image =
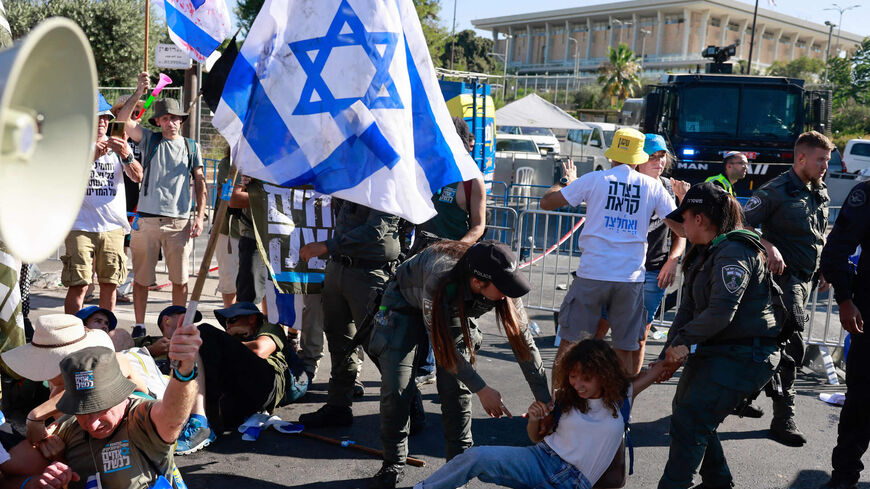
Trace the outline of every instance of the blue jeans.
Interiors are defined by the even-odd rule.
[[[647,312],[647,316],[646,325],[652,322],[660,306],[666,290],[658,287],[658,277],[660,270],[646,270],[643,294],[644,305]]]
[[[568,489],[591,489],[592,485],[578,469],[563,461],[546,443],[542,442],[534,446],[522,447],[496,446],[477,446],[470,448],[444,465],[424,481],[416,485],[414,489],[452,489],[460,486],[476,477],[485,482],[513,488]]]

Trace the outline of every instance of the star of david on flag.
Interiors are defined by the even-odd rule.
[[[167,26],[171,40],[180,48],[188,53],[191,58],[202,63],[228,37],[231,27],[229,12],[225,0],[165,0],[164,6],[166,14]]]
[[[232,146],[236,164],[245,175],[283,186],[313,185],[316,190],[402,217],[418,224],[436,215],[430,196],[444,185],[481,176],[479,170],[456,133],[438,85],[417,14],[411,0],[266,0],[228,76],[213,123]]]

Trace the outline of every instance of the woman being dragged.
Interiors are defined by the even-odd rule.
[[[615,353],[604,340],[588,339],[578,343],[565,353],[556,366],[553,378],[555,393],[555,405],[537,401],[529,405],[527,431],[535,445],[524,447],[498,446],[475,446],[453,459],[414,488],[423,489],[457,488],[474,478],[486,482],[514,488],[570,488],[590,489],[611,464],[621,443],[625,427],[620,408],[623,402],[633,402],[632,398],[652,384],[664,372],[664,363],[654,363],[632,381],[627,378]]]

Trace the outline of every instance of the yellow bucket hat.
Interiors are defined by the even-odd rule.
[[[623,128],[616,131],[614,135],[611,147],[605,151],[605,157],[616,162],[632,165],[638,165],[644,163],[649,160],[649,155],[643,151],[645,139],[644,134],[634,129],[628,128]]]

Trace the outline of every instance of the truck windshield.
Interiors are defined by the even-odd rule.
[[[689,136],[738,137],[759,138],[779,138],[795,136],[799,128],[800,96],[798,91],[790,88],[776,87],[718,86],[696,86],[684,88],[681,93],[678,126],[679,133]]]

